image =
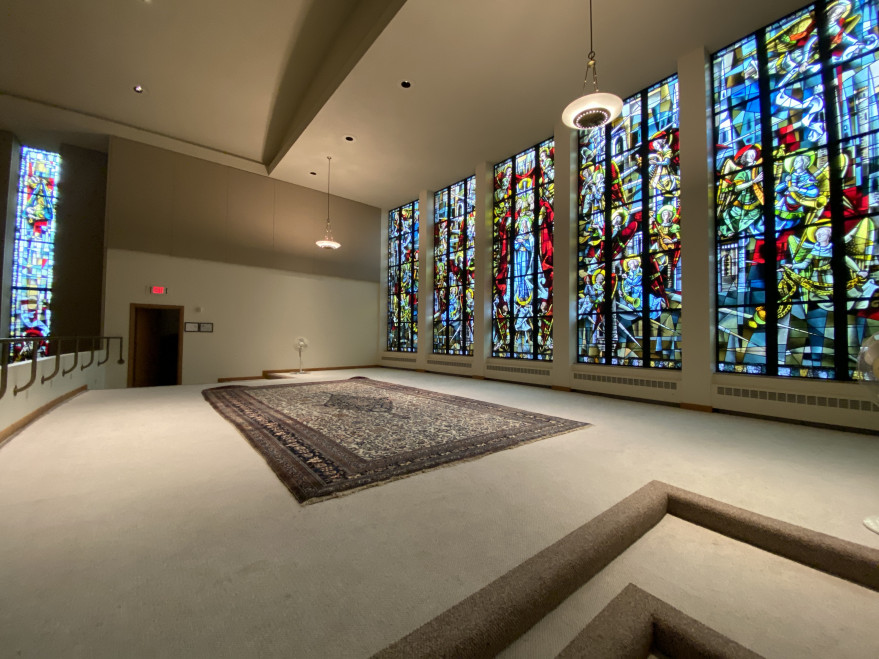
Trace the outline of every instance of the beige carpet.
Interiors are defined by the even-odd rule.
[[[593,427],[307,507],[299,507],[248,443],[201,400],[200,387],[88,392],[39,421],[0,450],[0,656],[238,656],[365,657],[395,641],[655,478],[781,520],[878,548],[879,538],[860,523],[879,508],[879,442],[876,437],[612,400],[523,386],[382,369],[308,374],[309,380],[361,375],[591,422]],[[506,652],[509,657],[550,657],[559,651],[630,581],[759,653],[771,657],[871,657],[879,654],[879,612],[856,586],[797,565],[788,572],[770,562],[784,560],[669,517]],[[681,552],[696,559],[695,568],[680,560]],[[750,571],[737,568],[740,559],[752,564]]]

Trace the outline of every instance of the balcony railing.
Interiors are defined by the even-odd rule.
[[[116,364],[124,364],[122,338],[118,336],[69,337],[47,336],[29,337],[0,338],[0,400],[6,394],[8,382],[8,371],[10,364],[10,350],[13,345],[30,343],[30,379],[25,385],[13,387],[13,395],[18,395],[34,385],[37,379],[37,363],[40,356],[40,345],[45,345],[49,357],[54,356],[55,361],[53,373],[39,377],[41,385],[53,379],[61,372],[62,377],[72,373],[79,366],[81,371],[93,366],[97,367],[106,364],[110,358],[110,346],[113,341],[119,341],[119,357]],[[65,343],[68,347],[73,343],[73,364],[68,368],[61,370],[61,359],[64,353]],[[91,353],[87,362],[79,365],[80,346]],[[104,350],[104,357],[95,363],[96,352]],[[53,343],[57,349],[52,350]]]

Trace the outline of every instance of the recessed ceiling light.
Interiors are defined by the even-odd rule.
[[[133,91],[139,94],[143,93],[145,91],[143,86],[138,84],[133,87]]]
[[[402,87],[407,89],[411,87],[411,82],[407,80],[403,80],[401,83],[401,87]]]
[[[353,142],[355,141],[355,137],[350,135],[346,135],[344,139],[349,142]]]

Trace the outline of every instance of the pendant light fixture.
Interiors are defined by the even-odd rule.
[[[596,56],[593,46],[593,33],[592,0],[589,0],[590,44],[590,51],[588,55],[586,73],[584,79],[584,95],[571,102],[564,110],[562,116],[563,123],[570,128],[587,130],[603,126],[618,117],[622,109],[622,100],[614,94],[599,92],[597,81]],[[590,74],[592,78],[592,93],[588,93],[588,86]]]
[[[327,214],[325,232],[325,236],[323,239],[316,241],[316,245],[323,249],[330,249],[334,250],[341,247],[340,243],[334,240],[332,235],[330,219],[330,180],[331,156],[327,156],[328,164],[327,204]]]

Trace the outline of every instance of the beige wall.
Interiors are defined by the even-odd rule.
[[[183,384],[215,383],[219,377],[259,376],[263,370],[290,368],[299,364],[293,341],[300,335],[310,340],[310,346],[304,354],[304,367],[358,366],[376,364],[378,283],[352,280],[139,252],[112,249],[108,251],[104,334],[123,337],[128,348],[130,303],[183,305],[185,321],[214,323],[214,333],[185,333],[183,349]],[[112,370],[107,379],[107,387],[125,387],[128,364]],[[147,288],[150,284],[169,287],[169,295],[149,295]]]
[[[107,205],[107,247],[189,258],[202,259],[374,282],[379,278],[379,246],[375,238],[380,228],[380,210],[364,204],[333,196],[330,210],[334,236],[343,246],[337,251],[318,250],[313,243],[323,236],[326,217],[326,193],[119,138],[110,138]]]

